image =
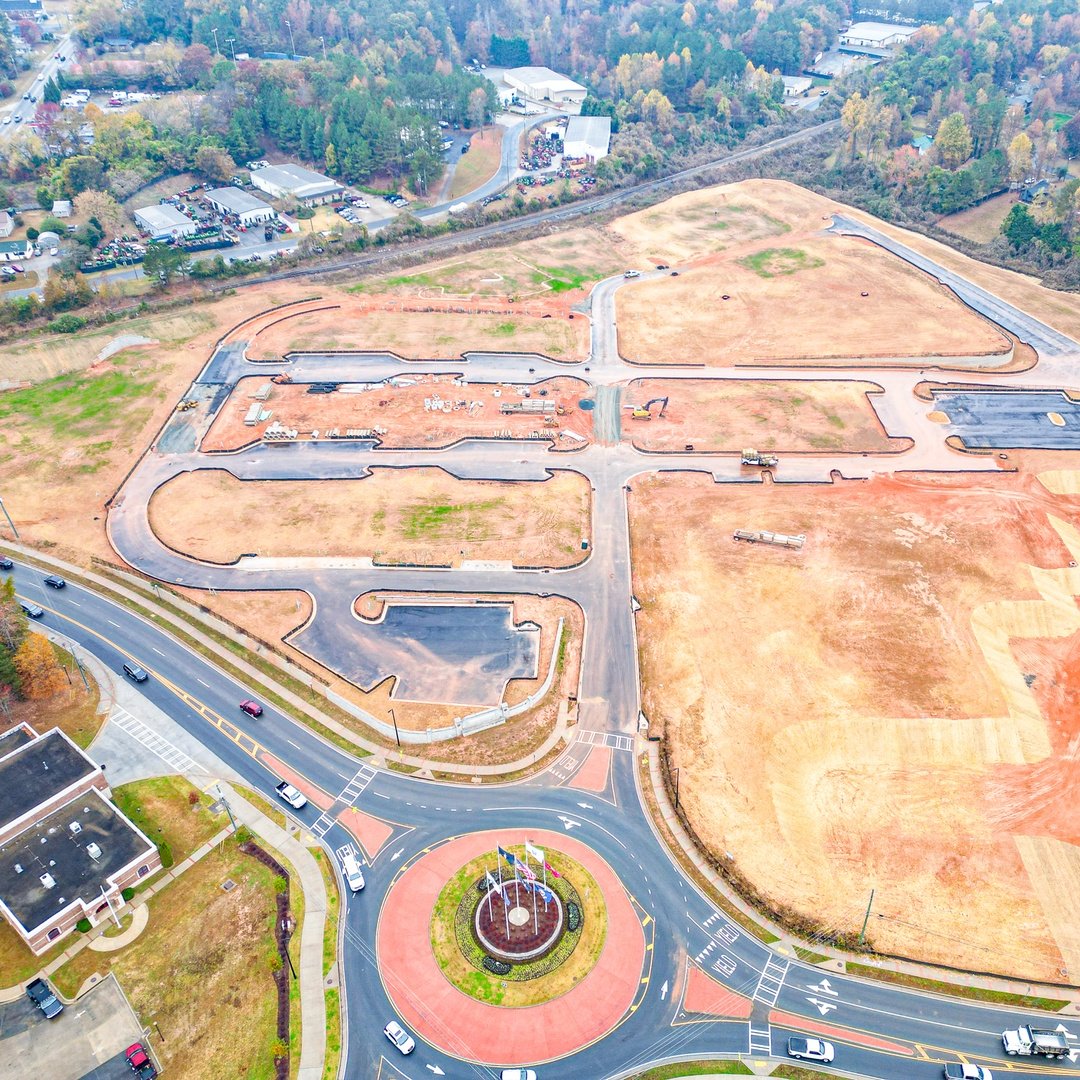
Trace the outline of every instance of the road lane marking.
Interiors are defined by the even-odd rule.
[[[122,629],[122,627],[117,623],[110,619],[106,619],[107,622],[114,627],[118,629]]]

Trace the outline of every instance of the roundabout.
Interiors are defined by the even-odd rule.
[[[456,1056],[485,1064],[528,1064],[564,1056],[610,1033],[631,1006],[646,965],[646,942],[641,920],[620,878],[590,846],[567,837],[540,831],[505,830],[474,833],[449,840],[404,866],[389,889],[377,928],[376,950],[387,996],[416,1035]],[[524,849],[525,839],[542,847],[561,878],[548,877],[551,897],[545,914],[543,893],[509,881],[503,861],[502,902],[498,889],[481,891],[475,886],[497,870],[497,846],[512,854]],[[420,928],[430,928],[425,941]]]

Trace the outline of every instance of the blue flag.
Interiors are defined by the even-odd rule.
[[[538,883],[536,886],[537,891],[539,892],[546,906],[552,901],[554,900],[554,895],[552,891],[543,885]]]
[[[513,853],[508,852],[499,846],[497,849],[499,855],[504,858],[511,867],[515,866],[518,860],[516,858]]]

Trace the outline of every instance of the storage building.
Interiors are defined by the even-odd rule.
[[[546,67],[530,67],[511,68],[504,73],[503,78],[508,87],[526,99],[539,102],[547,102],[557,106],[575,106],[579,108],[588,92],[586,87]]]
[[[564,140],[564,157],[571,160],[584,159],[596,161],[608,155],[611,133],[611,118],[606,116],[573,116],[568,120]]]
[[[246,191],[232,186],[212,190],[205,195],[205,201],[221,214],[237,218],[242,225],[248,226],[273,219],[277,214],[270,205]]]
[[[197,232],[198,226],[193,219],[170,204],[160,204],[136,210],[133,215],[136,223],[143,232],[152,239],[179,238]]]
[[[250,176],[252,185],[266,193],[272,198],[292,198],[307,205],[320,205],[332,201],[343,193],[343,187],[333,179],[293,163],[273,165],[251,171]]]

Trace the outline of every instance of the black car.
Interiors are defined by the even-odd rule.
[[[10,558],[0,556],[0,570],[9,570],[13,569],[14,563]]]
[[[62,1012],[64,1007],[45,980],[38,978],[27,984],[26,993],[30,999],[44,1014],[48,1018],[54,1018]]]
[[[66,583],[64,579],[56,575],[49,575],[44,578],[44,583],[54,589],[61,589],[65,587]]]
[[[149,676],[146,671],[137,665],[132,663],[123,663],[123,673],[136,682],[141,683],[147,681]]]
[[[30,602],[20,600],[19,603],[24,613],[29,617],[34,619],[41,618],[44,613],[42,608]]]

